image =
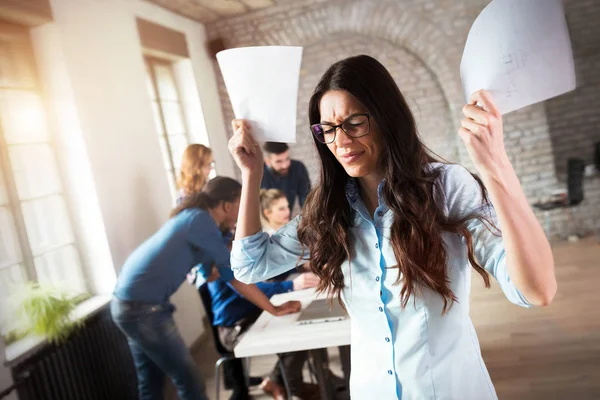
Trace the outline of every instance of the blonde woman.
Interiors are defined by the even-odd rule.
[[[201,191],[208,179],[213,166],[213,155],[211,149],[201,144],[190,144],[185,150],[183,154],[177,186],[179,190],[178,205],[186,197],[192,195]]]
[[[270,235],[275,234],[279,229],[287,224],[290,220],[290,216],[291,212],[288,200],[285,194],[278,189],[261,189],[260,194],[260,214],[263,231]],[[294,272],[302,273],[306,272],[309,274],[303,274],[306,280],[310,281],[311,283],[318,282],[318,278],[310,271],[310,264],[307,262],[297,267],[295,270],[290,270],[271,279],[271,281],[282,281],[287,279]]]
[[[279,229],[290,221],[290,210],[289,203],[285,194],[281,191],[277,189],[262,189],[260,195],[261,217],[261,221],[264,231],[270,235],[274,234]]]

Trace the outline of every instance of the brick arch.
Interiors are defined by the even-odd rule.
[[[461,39],[445,33],[421,13],[398,2],[384,1],[373,2],[360,1],[331,4],[307,9],[302,8],[290,13],[273,15],[258,23],[252,20],[232,19],[227,26],[215,26],[211,32],[217,31],[228,43],[232,47],[252,45],[296,45],[307,47],[326,41],[330,37],[345,35],[361,35],[371,37],[375,41],[383,40],[405,49],[422,60],[436,77],[447,100],[454,127],[458,127],[460,110],[464,101],[459,71],[459,66],[461,54],[456,52],[456,48],[462,48]],[[240,35],[230,35],[233,31],[245,33]]]
[[[276,5],[260,11],[220,21],[206,27],[208,38],[223,38],[229,48],[253,45],[299,45],[308,49],[338,36],[352,37],[357,36],[370,37],[374,48],[382,42],[386,42],[398,49],[402,49],[420,59],[436,79],[447,102],[447,112],[454,128],[447,134],[454,135],[459,123],[463,98],[459,67],[462,50],[470,24],[488,1],[484,0],[473,0],[468,2],[444,1],[434,2],[423,0],[334,0],[279,0]],[[556,184],[553,153],[544,105],[539,104],[510,114],[504,118],[506,147],[528,197],[534,199],[544,194],[546,189]],[[226,121],[234,116],[218,68],[215,62],[221,100]],[[456,135],[458,146],[458,162],[473,170],[473,165],[464,147]],[[303,124],[298,129],[298,136],[308,132]],[[306,116],[306,110],[301,108],[300,117]],[[303,148],[302,138],[296,147]]]

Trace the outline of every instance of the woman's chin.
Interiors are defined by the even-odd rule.
[[[346,172],[350,177],[355,178],[360,178],[365,176],[369,174],[368,173],[367,169],[362,166],[356,166],[352,165],[350,166],[344,166],[344,168]]]

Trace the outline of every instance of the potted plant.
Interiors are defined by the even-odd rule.
[[[58,344],[64,342],[72,333],[83,326],[83,321],[74,317],[73,312],[78,304],[90,296],[86,294],[75,296],[67,291],[54,286],[40,284],[35,282],[29,282],[19,287],[15,292],[16,308],[19,319],[19,327],[16,333],[19,338],[29,335],[44,335],[50,343]]]

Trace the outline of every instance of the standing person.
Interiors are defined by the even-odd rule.
[[[263,147],[265,155],[264,160],[264,171],[261,184],[261,188],[266,189],[279,189],[286,195],[289,205],[290,211],[294,210],[296,198],[298,198],[299,206],[303,207],[307,196],[311,188],[311,184],[307,169],[301,161],[291,159],[288,145],[284,143],[270,142],[266,142]]]
[[[181,163],[179,176],[177,182],[177,187],[179,191],[178,195],[177,204],[181,204],[184,197],[200,192],[208,180],[214,164],[213,155],[211,149],[201,144],[190,144],[184,151]]]
[[[229,263],[230,253],[222,238],[222,232],[232,229],[237,219],[240,197],[240,184],[232,178],[218,177],[211,181],[202,192],[186,197],[182,204],[173,211],[170,219],[152,236],[142,244],[129,256],[120,272],[111,305],[111,312],[114,321],[127,337],[137,371],[140,400],[163,399],[164,376],[168,376],[174,382],[181,400],[207,400],[204,385],[193,360],[178,331],[173,318],[174,307],[170,302],[170,298],[183,282],[191,268],[199,264],[206,266],[217,265],[222,276],[231,275]],[[300,304],[294,303],[272,308],[274,313],[286,313],[298,311]],[[210,282],[219,276],[211,267],[202,269],[203,276]],[[256,286],[239,283],[238,287],[246,288],[262,296],[263,303],[265,298]]]
[[[342,299],[351,318],[352,358],[350,390],[353,399],[447,399],[480,400],[498,398],[483,361],[475,331],[469,316],[471,266],[488,286],[492,274],[510,301],[524,307],[549,305],[557,290],[552,252],[543,230],[530,207],[504,148],[501,116],[487,91],[476,92],[464,108],[459,133],[481,178],[476,178],[463,167],[439,162],[421,142],[412,113],[391,75],[378,61],[368,56],[356,56],[334,63],[321,78],[309,102],[309,118],[315,146],[321,162],[321,181],[309,196],[301,215],[270,237],[260,231],[259,188],[263,168],[261,152],[245,120],[233,120],[234,132],[229,148],[242,172],[243,182],[239,217],[231,261],[236,278],[246,282],[264,280],[295,267],[300,258],[310,259],[312,269],[321,279],[318,288]]]

